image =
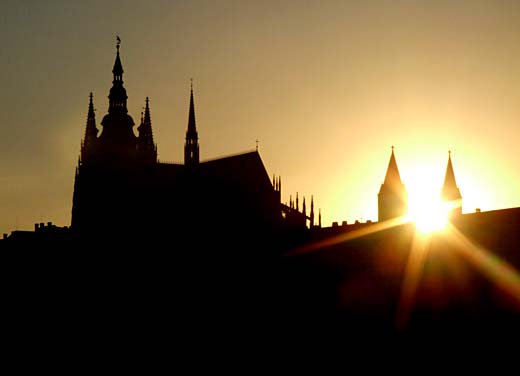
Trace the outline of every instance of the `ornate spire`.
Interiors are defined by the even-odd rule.
[[[119,36],[115,37],[117,38],[116,49],[117,49],[115,63],[112,71],[114,76],[114,81],[118,80],[122,82],[122,76],[124,71],[122,65],[120,58],[119,52],[121,40]]]
[[[155,162],[157,159],[157,155],[156,146],[154,142],[153,137],[149,104],[149,99],[150,98],[146,97],[145,103],[145,107],[144,116],[142,113],[141,123],[138,129],[139,134],[138,141],[138,146],[139,150],[143,153],[143,157],[147,160]]]
[[[116,57],[113,69],[113,86],[110,91],[109,98],[109,113],[127,113],[127,96],[125,88],[123,86],[123,69],[121,61],[119,52],[121,40],[118,35],[117,39],[116,50],[117,48]]]
[[[188,126],[186,134],[185,151],[185,165],[191,166],[199,164],[199,153],[198,134],[196,129],[195,112],[194,108],[193,89],[193,79],[191,79],[190,101],[189,112]]]
[[[449,151],[448,163],[447,165],[444,182],[441,195],[443,201],[452,203],[455,207],[454,212],[460,214],[462,210],[461,205],[462,196],[459,189],[457,185],[451,159],[451,151]]]
[[[93,96],[92,91],[89,96],[89,104],[88,111],[87,120],[84,139],[81,152],[81,158],[84,162],[87,159],[93,145],[96,141],[97,135],[99,131],[96,126],[95,113],[93,102]]]
[[[196,129],[195,112],[194,108],[193,87],[193,79],[191,79],[190,100],[189,112],[188,127],[187,131],[186,138],[194,139],[198,139],[198,135]]]
[[[85,135],[85,144],[90,143],[96,138],[99,131],[96,126],[95,113],[93,102],[93,96],[92,91],[89,96],[89,106],[88,111],[86,128]]]

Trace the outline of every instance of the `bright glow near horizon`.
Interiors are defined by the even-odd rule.
[[[409,202],[409,213],[408,218],[414,222],[418,231],[424,233],[428,233],[444,229],[448,222],[448,215],[450,206],[446,203],[441,201],[440,199],[435,200],[424,197],[417,201],[413,200]]]
[[[416,228],[421,232],[430,232],[440,230],[446,226],[448,217],[449,205],[441,200],[440,193],[440,186],[439,181],[435,181],[435,175],[432,176],[431,172],[426,169],[417,168],[410,176],[406,186],[408,193],[408,218],[416,224]]]

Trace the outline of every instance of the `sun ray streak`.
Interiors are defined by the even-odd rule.
[[[493,282],[506,290],[515,300],[520,305],[520,274],[514,267],[496,255],[493,254],[484,248],[475,244],[457,229],[449,223],[448,228],[450,237],[455,243],[457,252],[458,251],[470,262]]]
[[[376,232],[381,231],[404,224],[409,220],[405,216],[391,219],[383,222],[379,222],[365,227],[364,228],[347,232],[308,244],[304,245],[286,253],[285,256],[296,256],[317,251],[321,249],[335,245],[339,243],[351,240],[371,234]]]
[[[431,235],[421,236],[416,232],[413,238],[401,288],[401,293],[396,315],[396,326],[398,330],[403,330],[406,326],[410,317],[419,283],[421,279],[425,261],[428,253],[429,247],[431,243]]]

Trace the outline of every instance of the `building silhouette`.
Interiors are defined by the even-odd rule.
[[[378,195],[378,220],[379,222],[403,216],[407,214],[407,193],[404,184],[402,183],[398,168],[394,153],[394,148],[392,145],[392,151],[385,178]]]
[[[396,312],[401,300],[406,273],[418,244],[414,223],[344,223],[322,229],[320,208],[316,227],[313,196],[307,213],[307,201],[297,193],[286,204],[281,202],[281,177],[269,177],[257,150],[201,162],[196,122],[193,84],[190,89],[187,129],[184,150],[184,164],[159,162],[152,126],[151,103],[148,97],[135,135],[133,118],[129,115],[118,42],[107,114],[101,119],[102,130],[97,127],[92,92],[89,97],[86,126],[75,176],[71,228],[60,228],[49,222],[36,224],[34,231],[15,231],[0,241],[8,250],[0,254],[14,287],[6,306],[10,324],[17,322],[31,334],[44,327],[53,330],[40,338],[55,336],[57,330],[81,339],[92,335],[98,344],[106,333],[137,338],[142,343],[157,343],[156,338],[175,338],[181,343],[218,338],[216,347],[221,346],[221,339],[236,336],[239,345],[283,337],[289,344],[318,333],[323,337],[311,344],[322,343],[327,335],[337,340],[369,339],[402,334],[437,335],[444,340],[459,333],[463,336],[504,333],[517,325],[520,311],[520,278],[513,273],[520,268],[520,208],[461,214],[461,195],[455,179],[450,152],[441,196],[444,200],[458,203],[452,218],[454,237],[434,234],[424,244],[422,275],[418,276],[414,302],[401,326],[396,328]],[[392,148],[389,164],[378,195],[378,220],[382,222],[407,214],[407,195]],[[479,264],[489,256],[491,271]],[[500,260],[507,262],[507,268],[498,269]],[[35,311],[42,317],[34,321]],[[497,278],[503,272],[505,280]]]
[[[257,150],[208,161],[200,161],[198,134],[196,124],[193,83],[190,90],[188,120],[184,151],[184,164],[159,162],[157,156],[157,146],[154,141],[149,97],[145,101],[145,109],[135,135],[133,129],[135,124],[127,109],[127,94],[123,84],[123,70],[118,43],[109,98],[108,112],[101,122],[102,130],[97,129],[92,92],[89,101],[86,127],[75,177],[71,228],[74,233],[90,238],[94,237],[113,238],[117,237],[148,238],[175,234],[176,242],[201,241],[193,235],[202,233],[223,234],[233,233],[250,236],[257,234],[273,234],[283,228],[305,228],[309,219],[314,217],[313,205],[310,218],[305,212],[305,205],[300,211],[299,204],[287,206],[281,203],[281,179],[273,178],[272,184]]]

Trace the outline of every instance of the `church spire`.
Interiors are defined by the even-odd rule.
[[[196,128],[195,115],[193,93],[193,79],[191,79],[190,101],[189,112],[188,125],[186,134],[185,149],[185,165],[191,166],[199,164],[199,153],[198,134]]]
[[[114,81],[120,81],[122,82],[123,69],[122,64],[120,58],[119,52],[121,40],[119,36],[117,36],[116,50],[117,48],[115,63],[112,71],[114,76]]]
[[[149,99],[150,98],[146,97],[145,104],[145,109],[144,114],[142,117],[141,123],[138,129],[139,134],[138,139],[138,147],[143,155],[144,158],[148,161],[156,162],[157,158],[157,151],[156,146],[154,142],[153,137],[149,104]]]
[[[85,133],[84,139],[82,144],[81,153],[81,160],[86,161],[88,157],[92,150],[93,145],[96,141],[97,135],[99,131],[96,126],[95,113],[93,102],[93,96],[92,91],[89,96],[89,103]]]
[[[112,71],[113,75],[113,86],[110,91],[109,98],[109,113],[127,113],[127,96],[125,88],[123,86],[123,72],[124,72],[121,61],[119,52],[121,40],[117,35],[117,42],[116,47],[117,51],[113,69]]]
[[[390,159],[385,178],[384,183],[386,185],[394,186],[397,187],[402,184],[394,152],[394,146],[391,147],[392,150]]]
[[[96,126],[95,113],[93,102],[93,96],[92,91],[89,96],[89,103],[87,119],[84,142],[86,146],[87,145],[91,144],[96,138],[99,131]]]
[[[392,145],[392,151],[385,178],[378,195],[378,220],[382,221],[397,217],[404,216],[407,212],[407,194],[404,186],[401,180],[394,152],[394,148]]]
[[[443,201],[450,203],[455,208],[450,212],[453,214],[462,214],[462,209],[461,205],[462,201],[462,197],[459,189],[457,186],[454,171],[452,164],[451,157],[451,151],[449,151],[448,163],[447,165],[444,182],[441,195]]]

